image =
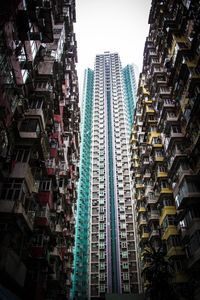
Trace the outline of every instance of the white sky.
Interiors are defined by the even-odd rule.
[[[80,95],[82,94],[83,84],[84,70],[89,67],[93,69],[96,54],[101,54],[105,51],[118,52],[123,66],[133,63],[136,64],[141,72],[142,68],[144,43],[149,30],[148,19],[150,8],[151,0],[76,0],[76,19],[75,30],[77,43],[78,59],[77,67],[79,82],[79,89]]]

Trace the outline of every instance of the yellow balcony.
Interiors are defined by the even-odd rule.
[[[140,183],[136,183],[135,188],[138,189],[143,189],[144,188],[144,184]]]
[[[164,218],[168,215],[174,215],[176,214],[176,210],[175,206],[165,206],[162,210],[159,222],[160,224],[161,225],[162,225]]]
[[[152,143],[152,139],[155,138],[156,138],[160,137],[160,133],[157,132],[157,131],[153,131],[148,134],[149,142],[150,143]]]
[[[141,238],[142,239],[148,239],[149,237],[149,233],[145,232],[143,232]]]
[[[158,171],[157,174],[157,178],[164,178],[168,176],[168,173],[166,172],[162,172]]]
[[[163,147],[163,144],[159,143],[154,143],[152,144],[153,148],[154,148],[158,149]]]
[[[154,162],[163,162],[164,161],[164,157],[162,156],[155,156],[154,160],[156,161]]]
[[[182,247],[180,246],[174,246],[172,247],[168,250],[167,255],[168,257],[175,256],[180,256],[185,254],[185,253]]]
[[[138,160],[139,159],[138,155],[134,154],[131,158],[133,159],[131,160]]]
[[[139,213],[146,212],[146,208],[144,207],[140,207],[138,211]]]
[[[162,237],[163,240],[167,240],[170,236],[174,235],[178,235],[178,233],[177,229],[175,225],[169,225],[164,232],[163,236]]]
[[[147,104],[152,104],[153,100],[152,102],[152,99],[147,99],[149,100],[144,100],[144,103]]]
[[[149,114],[154,114],[155,112],[155,110],[147,105],[146,106],[146,113]]]
[[[150,94],[148,90],[143,86],[141,86],[142,92],[144,95],[149,95]]]
[[[136,161],[135,160],[132,164],[134,168],[138,168],[139,167],[139,163]]]
[[[161,188],[160,193],[161,194],[172,194],[173,192],[174,191],[170,188]]]
[[[136,136],[132,136],[131,139],[131,143],[136,143],[137,141],[137,137]]]
[[[147,225],[147,221],[145,220],[139,220],[138,225],[139,227],[145,225]]]
[[[141,176],[141,174],[140,173],[136,173],[135,176],[136,178],[140,178]]]

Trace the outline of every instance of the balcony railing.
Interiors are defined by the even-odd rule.
[[[156,196],[154,197],[150,196],[152,197],[148,197],[147,195],[146,199],[146,203],[149,204],[153,204],[157,203],[157,197]]]
[[[177,115],[174,113],[167,113],[166,118],[165,122],[166,121],[167,122],[171,122],[175,123],[178,122],[179,118],[179,115]]]
[[[32,105],[30,105],[30,107],[28,111],[26,111],[25,115],[28,116],[39,117],[40,123],[42,130],[43,131],[45,130],[46,124],[46,115],[45,117],[44,109],[42,107],[42,102],[37,105],[38,101],[36,99],[36,103],[32,103]]]
[[[158,229],[155,229],[151,230],[149,237],[149,241],[150,240],[155,237],[159,237],[160,235],[159,230]]]
[[[165,171],[158,170],[156,176],[157,179],[162,178],[160,179],[165,178],[168,176],[168,173]]]
[[[41,132],[40,123],[39,125],[39,120],[37,119],[26,118],[25,120],[21,121],[19,121],[18,126],[19,134],[21,138],[28,138],[26,139],[35,138],[33,139],[39,138]]]
[[[196,202],[200,196],[200,192],[199,183],[194,181],[193,182],[192,184],[183,177],[182,182],[180,182],[179,186],[177,186],[173,192],[175,198],[175,202],[177,209],[182,209],[186,205],[188,200],[191,201],[193,198],[193,202],[196,198]]]
[[[22,216],[27,225],[30,229],[31,230],[33,230],[34,221],[35,217],[35,211],[27,211],[23,205],[22,202],[18,201],[5,200],[1,200],[0,203],[0,212],[19,215]]]
[[[171,88],[169,87],[160,87],[159,90],[159,94],[162,96],[167,95],[165,96],[169,96],[171,93]]]
[[[164,99],[163,108],[175,108],[176,104],[174,100]]]
[[[28,163],[22,162],[16,162],[12,171],[10,175],[11,178],[25,178],[26,183],[30,192],[34,192],[37,193],[39,188],[37,182],[34,178],[30,167]]]
[[[148,213],[148,220],[159,220],[160,215],[158,211],[157,210],[153,210],[149,212]]]
[[[181,164],[178,169],[174,171],[176,171],[176,177],[174,182],[173,183],[173,187],[175,194],[178,189],[185,176],[192,176],[194,174],[192,170],[192,169],[189,168],[185,169]]]
[[[173,142],[174,141],[178,140],[180,141],[184,138],[184,134],[181,132],[175,132],[172,130],[171,130],[168,137],[163,137],[163,140],[165,151],[168,151],[171,146]]]
[[[45,206],[47,207],[44,207],[40,209],[40,208],[36,211],[35,220],[35,224],[38,226],[43,226],[45,227],[50,225],[50,214],[48,205]]]

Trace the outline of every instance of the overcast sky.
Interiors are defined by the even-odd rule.
[[[80,94],[82,94],[84,70],[89,67],[94,68],[95,55],[103,53],[105,51],[118,52],[123,66],[127,64],[134,63],[138,66],[140,73],[142,68],[144,43],[149,30],[148,19],[150,8],[151,0],[76,0],[76,19],[75,30],[77,42],[78,58],[77,71],[78,71]]]

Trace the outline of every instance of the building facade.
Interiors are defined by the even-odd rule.
[[[181,299],[199,299],[200,295],[199,282],[200,257],[199,246],[199,226],[200,216],[199,211],[200,183],[199,179],[200,155],[199,149],[200,121],[199,115],[200,109],[200,72],[199,3],[195,1],[152,1],[149,18],[150,30],[145,44],[144,53],[143,69],[140,75],[138,90],[138,99],[134,117],[134,122],[132,130],[132,166],[134,177],[135,208],[137,212],[137,228],[140,248],[141,270],[145,269],[149,264],[142,260],[145,247],[149,242],[156,247],[156,241],[161,240],[166,252],[166,257],[174,269],[172,283]],[[143,277],[143,285],[144,291],[148,283]]]
[[[88,263],[89,251],[88,253],[90,240],[89,237],[90,211],[90,181],[91,159],[92,128],[92,116],[93,94],[93,84],[94,74],[93,70],[89,69],[85,71],[84,85],[83,98],[81,118],[82,119],[81,126],[80,166],[80,177],[78,185],[78,193],[77,208],[76,217],[75,236],[74,259],[74,268],[72,284],[71,295],[71,299],[87,299],[88,285],[88,272],[89,268]]]
[[[137,70],[135,68],[137,67],[132,64],[133,65],[127,65],[127,66],[123,68],[124,87],[125,98],[127,109],[129,122],[130,128],[132,128],[133,122],[133,113],[135,109],[136,99],[137,87],[136,76],[135,71]]]
[[[93,78],[93,86],[86,80],[85,84],[84,105],[83,110],[84,114],[82,119],[84,123],[92,121],[90,124],[91,128],[87,128],[83,125],[85,129],[85,136],[83,133],[83,139],[87,138],[87,143],[90,143],[87,155],[91,155],[90,160],[90,179],[83,184],[80,176],[79,194],[83,190],[85,185],[90,188],[90,193],[85,200],[90,202],[83,207],[81,202],[77,204],[81,206],[77,218],[78,218],[85,206],[89,209],[88,222],[88,263],[87,286],[79,281],[79,284],[85,289],[85,293],[78,295],[78,283],[75,282],[75,287],[76,293],[73,295],[75,299],[104,299],[106,293],[138,293],[138,273],[137,258],[135,243],[135,225],[132,201],[132,192],[130,166],[130,153],[129,136],[131,125],[128,111],[131,106],[132,114],[134,106],[128,104],[134,99],[133,95],[126,95],[124,89],[124,79],[120,59],[118,53],[113,53],[105,52],[104,54],[96,56]],[[81,169],[89,167],[87,160],[83,159]],[[81,266],[75,265],[78,274],[83,265],[79,256]],[[77,223],[77,230],[76,234],[81,234],[82,228]],[[79,247],[78,242],[75,248],[75,253],[81,253]],[[85,113],[87,109],[91,113],[90,117]],[[129,69],[127,71],[130,77],[132,74]],[[88,89],[92,89],[92,102],[91,95]],[[83,215],[82,221],[86,220],[86,216]],[[75,274],[74,277],[78,276],[81,281],[80,276]]]
[[[75,34],[73,30],[73,25],[76,20],[75,1],[37,1],[31,0],[27,1],[15,0],[0,3],[1,15],[0,28],[0,169],[0,298],[24,300],[69,299],[69,295],[71,284],[75,222],[74,215],[76,208],[76,183],[79,173],[78,167],[79,151],[79,126],[80,114],[78,104],[78,85],[76,69],[77,56]]]

